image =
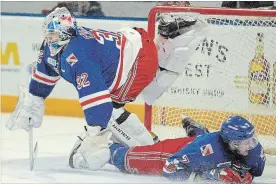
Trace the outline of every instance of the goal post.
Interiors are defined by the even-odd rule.
[[[148,18],[148,33],[151,38],[155,38],[158,23],[156,21],[157,15],[161,13],[189,16],[195,15],[199,19],[204,21],[208,24],[209,32],[206,32],[206,38],[198,46],[195,53],[189,61],[185,70],[165,93],[152,105],[145,104],[145,116],[144,120],[146,129],[155,131],[161,138],[171,138],[178,137],[182,135],[181,121],[180,114],[188,116],[195,120],[204,124],[211,130],[218,130],[222,122],[230,115],[241,115],[250,120],[255,126],[261,142],[264,146],[267,153],[276,154],[276,10],[242,9],[188,7],[158,6],[151,9]]]

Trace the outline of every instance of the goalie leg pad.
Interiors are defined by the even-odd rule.
[[[156,76],[154,79],[142,92],[143,97],[145,101],[148,105],[152,105],[167,89],[171,86],[178,77],[179,75],[178,73],[169,71],[167,70],[163,70],[159,69],[156,74]]]
[[[149,145],[154,144],[153,139],[151,135],[140,120],[139,119],[136,114],[131,113],[122,108],[118,109],[113,109],[113,112],[112,117],[107,127],[112,133],[113,137],[112,140],[123,144],[129,147],[144,145]]]
[[[111,155],[110,154],[109,146],[110,142],[110,138],[112,134],[111,132],[106,130],[100,131],[100,127],[92,127],[93,129],[97,128],[97,134],[89,134],[86,130],[86,134],[83,136],[78,137],[79,139],[75,144],[70,155],[69,161],[69,165],[71,168],[84,169],[93,170],[97,170],[104,166],[109,160]]]

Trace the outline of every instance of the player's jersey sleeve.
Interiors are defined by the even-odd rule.
[[[189,179],[190,176],[193,171],[198,169],[197,166],[200,159],[201,155],[197,149],[196,150],[197,146],[193,147],[194,146],[190,147],[189,145],[186,147],[174,154],[166,160],[165,166],[163,168],[163,176],[167,177],[168,179],[177,181],[181,181]],[[195,143],[190,143],[193,144]]]
[[[97,64],[92,61],[89,62],[80,62],[76,63],[73,67],[73,73],[74,71],[73,77],[75,80],[74,85],[78,92],[79,97],[79,101],[84,112],[86,120],[88,125],[93,126],[99,126],[105,129],[111,117],[112,112],[113,108],[112,103],[111,96],[104,80],[100,72],[100,68]]]
[[[47,59],[50,55],[49,54],[48,47],[43,42],[41,46],[39,54],[37,59],[36,64],[33,68],[31,79],[29,86],[29,92],[34,95],[37,96],[45,98],[51,93],[55,85],[60,78],[59,74],[52,67],[46,63]]]
[[[164,167],[163,168],[163,175],[171,180],[181,181],[189,179],[189,178],[192,173],[199,174],[206,170],[216,168],[218,163],[223,163],[227,161],[227,157],[222,143],[219,137],[217,132],[206,134],[197,137],[194,141],[190,143],[180,150],[168,158]]]
[[[250,172],[252,176],[261,176],[264,170],[266,159],[263,148],[262,147],[260,143],[254,148],[254,149],[249,152],[248,157],[247,155],[244,159],[245,164],[249,166],[251,169],[248,171]]]

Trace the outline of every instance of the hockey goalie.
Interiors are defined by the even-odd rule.
[[[109,129],[112,133],[113,139],[128,146],[149,145],[154,143],[151,135],[143,125],[136,114],[129,112],[124,108],[125,104],[134,101],[137,96],[144,90],[145,97],[146,101],[150,104],[168,88],[183,70],[189,58],[193,53],[196,47],[203,38],[202,32],[206,26],[203,22],[191,17],[180,17],[165,15],[159,20],[160,23],[158,27],[159,37],[156,43],[150,38],[145,30],[141,28],[123,28],[115,32],[98,29],[92,29],[78,25],[75,19],[69,11],[65,8],[57,8],[45,18],[44,25],[44,38],[36,64],[33,68],[31,80],[27,90],[22,92],[16,107],[9,120],[6,125],[10,130],[19,129],[24,129],[28,132],[32,127],[37,128],[41,126],[44,113],[44,101],[51,93],[54,87],[60,78],[63,78],[74,86],[78,94],[79,101],[84,113],[87,125],[92,126],[100,126],[102,130]]]

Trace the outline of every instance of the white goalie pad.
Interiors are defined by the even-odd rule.
[[[112,133],[112,140],[113,140],[129,147],[137,146],[148,145],[154,144],[153,138],[150,133],[145,127],[136,114],[127,112],[122,108],[118,109],[113,109],[112,117],[107,127]],[[124,114],[123,113],[127,114],[127,118]]]
[[[105,131],[100,131],[101,127],[90,127],[91,132],[87,131],[86,130],[86,135],[82,137],[83,142],[79,139],[75,144],[70,154],[70,158],[72,155],[72,161],[69,160],[69,164],[71,167],[79,169],[97,170],[104,166],[106,164],[107,164],[110,158],[109,144],[113,142],[109,140],[112,134],[112,133],[108,131],[104,130]],[[97,134],[92,132],[96,130]],[[75,150],[77,150],[76,152],[75,154]],[[71,165],[70,164],[71,161],[72,162]]]
[[[171,72],[166,70],[161,71],[160,68],[157,72],[156,76],[153,80],[142,92],[143,97],[145,101],[148,105],[152,105],[167,89],[168,87],[172,85],[177,78],[178,78],[179,74],[175,72]]]
[[[159,38],[156,42],[157,42],[158,48],[158,54],[159,66],[168,70],[171,71],[179,73],[183,72],[187,63],[195,52],[196,47],[207,37],[205,36],[208,31],[208,27],[207,24],[199,19],[197,19],[197,21],[195,25],[186,28],[181,31],[181,35],[176,37],[173,39],[163,39],[160,35]]]
[[[181,35],[173,39],[168,39],[165,43],[161,45],[159,44],[160,49],[158,51],[159,66],[173,72],[182,73],[191,57],[195,52],[196,47],[201,43],[201,41],[205,39],[205,36],[193,36]]]
[[[158,70],[156,76],[150,84],[143,90],[142,94],[145,101],[148,105],[152,105],[174,82],[180,74],[184,71],[186,66],[190,59],[196,52],[196,47],[207,37],[202,33],[208,32],[207,24],[202,21],[198,19],[197,23],[195,25],[188,28],[181,34],[183,35],[178,36],[173,39],[165,39],[161,37],[157,40],[159,67],[160,67],[166,70]]]

